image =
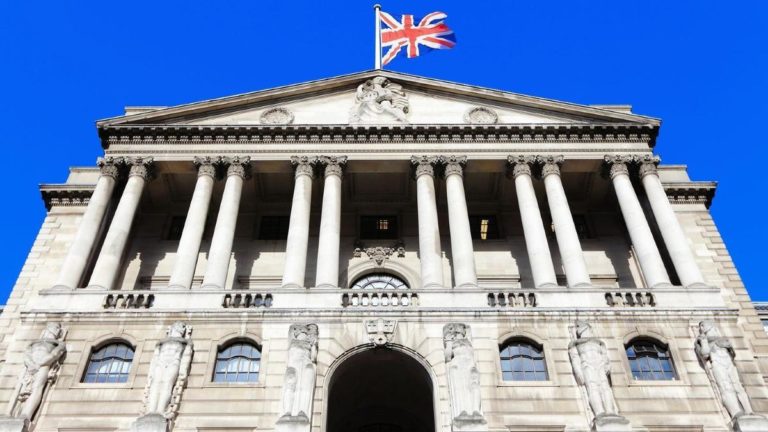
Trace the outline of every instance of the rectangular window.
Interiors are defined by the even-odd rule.
[[[591,238],[587,222],[585,215],[573,215],[573,219],[574,223],[579,239],[583,240],[584,239]]]
[[[281,215],[279,216],[274,216],[261,216],[258,239],[261,240],[287,240],[290,217]]]
[[[498,239],[499,237],[498,227],[496,217],[492,215],[474,215],[469,217],[470,223],[470,229],[472,238],[476,240],[489,240]]]
[[[365,239],[398,239],[398,221],[396,216],[362,216],[360,220],[360,238]]]
[[[183,230],[186,218],[186,216],[173,216],[165,239],[175,241],[180,240]]]

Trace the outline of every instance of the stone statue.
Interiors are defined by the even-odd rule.
[[[282,399],[282,414],[278,420],[278,429],[303,430],[309,430],[316,376],[316,367],[318,336],[318,327],[314,324],[295,324],[290,326],[289,333],[289,345],[287,359],[287,366],[284,376]]]
[[[144,410],[145,416],[163,417],[163,424],[168,419],[175,417],[176,404],[172,403],[175,393],[180,393],[182,385],[178,385],[180,380],[183,384],[189,374],[189,367],[192,362],[192,355],[193,347],[191,338],[192,334],[192,328],[178,320],[168,328],[168,337],[157,343],[149,369],[145,394],[145,401]]]
[[[722,403],[732,419],[745,415],[753,415],[753,410],[748,396],[743,386],[733,360],[735,356],[735,352],[730,341],[726,338],[721,336],[714,322],[709,320],[699,322],[699,335],[695,343],[695,351],[701,364],[705,369],[709,378],[715,386],[719,394]]]
[[[24,354],[25,369],[16,387],[12,398],[8,406],[6,418],[18,419],[24,428],[32,419],[40,405],[48,385],[56,379],[61,363],[66,351],[64,340],[65,333],[61,325],[57,323],[48,323],[42,332],[40,338],[29,345]]]
[[[444,326],[443,331],[445,354],[445,359],[447,367],[454,430],[474,430],[485,429],[481,426],[486,424],[481,407],[480,382],[480,375],[474,359],[474,352],[470,337],[470,326],[460,323],[449,323]]]
[[[386,78],[380,76],[371,79],[358,86],[355,99],[355,105],[350,111],[350,124],[369,123],[382,123],[393,122],[407,124],[407,115],[409,111],[409,103],[401,85],[393,83]]]

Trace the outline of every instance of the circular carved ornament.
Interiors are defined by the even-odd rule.
[[[280,107],[265,110],[260,117],[260,123],[265,124],[271,125],[286,124],[291,124],[294,119],[294,115],[290,110]]]
[[[467,123],[474,124],[494,124],[498,122],[498,116],[495,111],[488,108],[482,107],[474,107],[467,111],[465,115],[465,119]]]

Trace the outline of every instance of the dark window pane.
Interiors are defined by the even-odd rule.
[[[374,274],[370,274],[356,280],[351,287],[353,289],[407,289],[408,285],[402,280],[389,274],[376,273]]]
[[[257,382],[259,373],[260,355],[259,348],[251,344],[240,342],[219,350],[214,370],[215,372],[213,378],[213,382]]]
[[[573,215],[573,219],[576,230],[578,235],[580,239],[587,239],[592,237],[590,233],[585,215]]]
[[[635,379],[642,380],[672,380],[676,379],[676,375],[672,361],[667,347],[659,343],[647,341],[635,341],[626,347],[626,352],[632,374]]]
[[[506,381],[544,381],[548,380],[548,376],[542,349],[525,341],[510,341],[500,348],[500,353],[502,374],[502,378]]]
[[[273,216],[262,216],[260,222],[258,240],[287,240],[290,217],[288,216]]]
[[[182,234],[186,218],[185,216],[172,216],[171,221],[166,238],[168,240],[179,240]]]
[[[398,226],[398,220],[396,216],[362,216],[360,219],[360,238],[365,239],[397,239],[399,235]]]
[[[487,240],[498,239],[499,235],[496,216],[490,215],[474,215],[469,216],[470,224],[470,231],[473,239],[480,240]]]

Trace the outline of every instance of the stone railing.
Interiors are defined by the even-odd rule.
[[[646,291],[620,291],[616,292],[607,292],[605,295],[607,305],[611,307],[652,307],[656,306],[656,301],[653,293]]]
[[[393,307],[418,306],[418,294],[405,291],[361,291],[343,294],[341,303],[343,307]]]
[[[517,291],[515,292],[499,292],[489,293],[487,296],[489,306],[494,307],[510,307],[514,308],[535,307],[537,306],[537,302],[536,293],[529,291]]]
[[[147,309],[152,307],[155,299],[154,294],[108,294],[105,298],[103,304],[103,309]]]
[[[223,296],[222,305],[223,308],[268,308],[272,306],[273,300],[272,294],[250,293],[228,293]]]

